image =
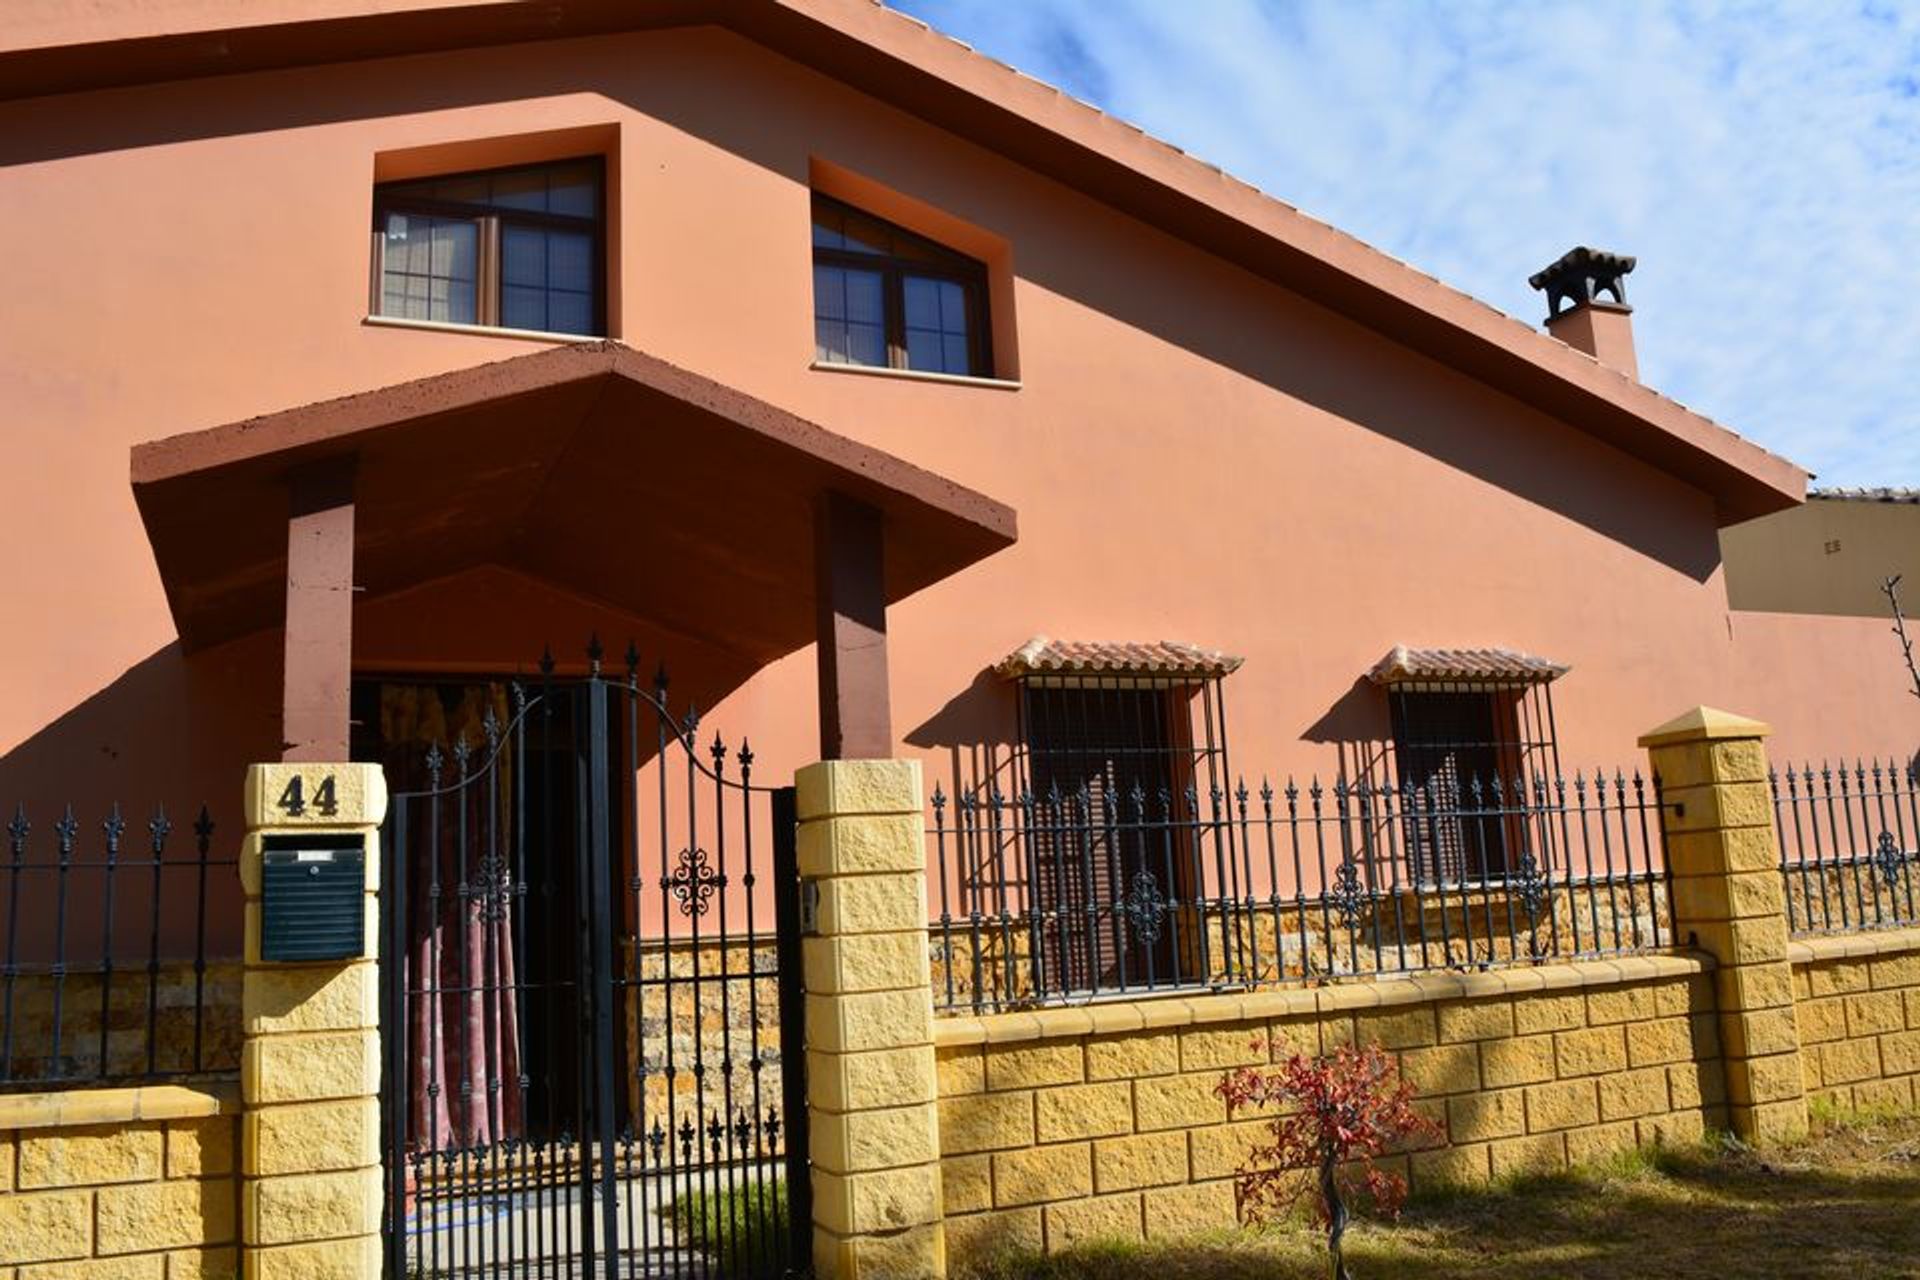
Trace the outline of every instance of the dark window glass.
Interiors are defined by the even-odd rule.
[[[897,368],[969,376],[990,376],[991,363],[987,340],[985,267],[975,260],[827,198],[815,196],[812,235],[814,249],[816,359],[823,362]]]
[[[376,226],[382,231],[379,315],[585,335],[605,333],[601,283],[604,255],[601,162],[596,159],[385,184],[375,191]]]
[[[1538,714],[1520,688],[1396,686],[1389,697],[1399,782],[1407,815],[1410,871],[1429,884],[1501,879],[1509,871],[1509,848],[1521,846],[1515,791],[1525,797],[1551,756],[1550,717]]]

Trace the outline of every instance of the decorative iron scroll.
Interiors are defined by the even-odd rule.
[[[1537,920],[1547,900],[1550,890],[1550,884],[1540,869],[1537,861],[1531,852],[1525,852],[1521,857],[1510,879],[1515,897],[1526,912],[1529,920]]]
[[[1160,892],[1156,879],[1150,871],[1142,869],[1135,874],[1120,907],[1128,923],[1131,935],[1150,946],[1156,944],[1162,935],[1164,918],[1169,909],[1167,901]]]
[[[1356,926],[1368,899],[1367,893],[1361,883],[1358,867],[1350,857],[1343,860],[1336,870],[1333,886],[1328,896],[1346,927],[1350,929]]]
[[[1879,834],[1874,856],[1874,865],[1883,882],[1889,891],[1896,889],[1900,878],[1906,867],[1908,855],[1900,849],[1891,832],[1883,830]]]
[[[715,890],[724,886],[724,878],[715,871],[704,848],[694,847],[680,851],[675,870],[666,883],[673,893],[682,915],[703,916],[708,912]]]

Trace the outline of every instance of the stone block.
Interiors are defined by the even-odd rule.
[[[993,1176],[996,1207],[1007,1208],[1085,1196],[1092,1193],[1091,1149],[1088,1143],[1071,1143],[996,1153],[993,1157]]]
[[[1131,1085],[1124,1081],[1041,1089],[1035,1093],[1038,1140],[1042,1143],[1111,1136],[1130,1132],[1133,1127],[1133,1105]]]
[[[1514,1002],[1513,1011],[1515,1032],[1522,1036],[1548,1032],[1578,1029],[1587,1025],[1585,996],[1579,992],[1523,996]]]
[[[1854,1039],[1826,1043],[1818,1047],[1821,1079],[1828,1086],[1876,1078],[1882,1075],[1878,1042],[1872,1039]],[[1734,1102],[1780,1100],[1768,1097],[1743,1098],[1736,1096]]]
[[[241,1118],[241,1171],[249,1177],[357,1169],[378,1165],[381,1159],[379,1098],[369,1097],[316,1103],[287,1105],[247,1110]]]
[[[1515,1014],[1513,1002],[1505,999],[1452,1001],[1440,1004],[1437,1009],[1439,1039],[1443,1043],[1501,1038],[1515,1034]]]
[[[1741,1106],[1801,1099],[1805,1095],[1798,1054],[1788,1053],[1766,1057],[1732,1061],[1728,1067],[1728,1101]],[[1822,1052],[1831,1047],[1822,1045]]]
[[[1864,1110],[1907,1110],[1914,1105],[1913,1080],[1908,1077],[1863,1082],[1855,1087],[1855,1105]]]
[[[176,1250],[167,1255],[166,1280],[235,1280],[238,1275],[238,1251],[233,1247]]]
[[[380,1083],[380,1046],[377,1031],[350,1031],[251,1038],[243,1044],[241,1060],[241,1095],[251,1105],[324,1100],[378,1094]]]
[[[1495,1141],[1490,1144],[1489,1152],[1491,1175],[1496,1178],[1511,1178],[1556,1173],[1566,1168],[1564,1135],[1558,1131]]]
[[[1920,986],[1920,950],[1903,954],[1876,956],[1868,963],[1870,986],[1876,990],[1901,989]]]
[[[1452,1094],[1469,1092],[1480,1088],[1479,1047],[1471,1042],[1447,1044],[1407,1050],[1400,1055],[1400,1073],[1420,1094]]]
[[[1790,1008],[1774,1008],[1748,1011],[1724,1017],[1720,1020],[1726,1055],[1733,1057],[1752,1057],[1785,1052],[1797,1052],[1800,1047],[1794,1010]]]
[[[1867,962],[1848,959],[1843,959],[1808,966],[1804,971],[1808,980],[1810,997],[1817,998],[1871,990],[1871,968]]]
[[[249,765],[245,778],[243,798],[243,821],[249,831],[260,828],[359,828],[379,827],[387,812],[388,794],[383,769],[378,764],[338,762],[272,762]],[[279,803],[297,777],[304,802],[304,812],[294,815]],[[331,811],[315,803],[314,797],[327,778],[334,783]]]
[[[997,1257],[1021,1254],[1038,1254],[1045,1247],[1041,1208],[1032,1207],[1012,1210],[967,1215],[948,1219],[945,1224],[950,1260],[970,1263],[981,1263]]]
[[[1530,1086],[1524,1091],[1529,1133],[1535,1134],[1593,1124],[1599,1119],[1595,1083],[1589,1078]]]
[[[1905,1025],[1904,1004],[1899,991],[1879,990],[1871,993],[1847,995],[1843,1001],[1849,1035],[1856,1038],[1902,1031]]]
[[[919,760],[836,760],[812,763],[796,770],[795,778],[797,815],[802,822],[833,816],[877,814],[920,814],[924,801]]]
[[[216,1116],[207,1118],[169,1122],[166,1127],[166,1177],[175,1178],[230,1175],[234,1169],[234,1142],[237,1125],[234,1116]]]
[[[1734,874],[1770,871],[1777,875],[1779,864],[1778,848],[1772,828],[1747,827],[1738,829],[1671,831],[1666,840],[1669,863],[1677,877],[1695,877],[1719,874]]]
[[[1792,1101],[1731,1106],[1730,1110],[1733,1130],[1741,1137],[1757,1146],[1769,1147],[1794,1143],[1806,1138],[1809,1131],[1809,1116],[1804,1100],[1797,1099]]]
[[[242,978],[242,1029],[248,1037],[300,1032],[362,1030],[377,1031],[379,1020],[378,966],[370,962],[356,962],[338,966],[248,967]]]
[[[1690,1021],[1685,1017],[1664,1017],[1656,1021],[1627,1024],[1625,1030],[1629,1066],[1638,1067],[1660,1065],[1691,1060],[1695,1053]]]
[[[913,932],[928,928],[925,870],[918,866],[909,872],[837,877],[817,881],[819,891],[816,920],[819,933],[825,936],[885,932]]]
[[[843,1236],[901,1230],[939,1220],[942,1204],[939,1164],[843,1175],[814,1169],[815,1222]]]
[[[334,1239],[379,1232],[382,1200],[381,1170],[377,1167],[341,1172],[310,1173],[245,1181],[242,1188],[242,1218],[245,1225],[243,1244],[280,1244],[319,1239]]]
[[[1096,1241],[1137,1241],[1143,1236],[1142,1197],[1135,1193],[1060,1202],[1046,1206],[1044,1213],[1046,1244],[1049,1251],[1057,1251]]]
[[[1180,1037],[1173,1033],[1147,1033],[1089,1040],[1085,1046],[1087,1079],[1092,1081],[1137,1078],[1147,1076],[1173,1074],[1180,1070]]]
[[[1565,1136],[1568,1164],[1575,1165],[1591,1163],[1634,1149],[1638,1143],[1636,1126],[1630,1120],[1568,1131]]]
[[[1001,1047],[989,1045],[986,1061],[986,1087],[992,1091],[1078,1083],[1084,1080],[1084,1058],[1080,1040],[1066,1040]]]
[[[1214,1181],[1147,1191],[1144,1195],[1144,1228],[1148,1240],[1175,1240],[1235,1226],[1237,1222],[1237,1206],[1232,1182]]]
[[[816,1231],[813,1248],[816,1274],[823,1280],[943,1280],[947,1273],[945,1230],[937,1222],[881,1235],[838,1236],[827,1231]]]
[[[165,1280],[167,1256],[164,1252],[27,1265],[19,1269],[18,1280]]]
[[[234,1186],[230,1179],[206,1179],[137,1184],[103,1188],[97,1193],[95,1252],[104,1255],[224,1244],[235,1239]]]
[[[1887,1076],[1898,1076],[1920,1071],[1920,1030],[1881,1037],[1879,1042],[1883,1069]]]
[[[1501,1041],[1482,1042],[1480,1046],[1481,1069],[1483,1084],[1489,1088],[1536,1083],[1555,1079],[1555,1055],[1552,1035],[1541,1034]]]
[[[1189,1176],[1187,1134],[1176,1129],[1161,1132],[1108,1139],[1093,1143],[1095,1190],[1105,1193],[1186,1182]],[[1195,1130],[1194,1133],[1210,1133],[1216,1130]]]
[[[1703,1138],[1710,1123],[1717,1127],[1725,1127],[1725,1120],[1710,1117],[1709,1113],[1698,1111],[1674,1111],[1667,1114],[1643,1118],[1635,1122],[1639,1144],[1645,1146],[1682,1146],[1699,1142]]]
[[[1670,1107],[1675,1110],[1696,1109],[1705,1105],[1724,1103],[1724,1069],[1716,1062],[1698,1064],[1692,1063],[1673,1064],[1666,1069]]]
[[[1618,1025],[1606,1025],[1555,1034],[1556,1073],[1561,1077],[1592,1075],[1623,1070],[1628,1063],[1624,1029]]]
[[[941,1099],[938,1105],[939,1135],[942,1153],[952,1155],[1029,1146],[1035,1141],[1034,1100],[1031,1092],[965,1095]]]
[[[807,1048],[843,1054],[930,1044],[932,1040],[932,1014],[930,989],[925,986],[903,990],[834,995],[821,995],[810,992],[806,995]]]
[[[50,1131],[23,1130],[18,1134],[18,1186],[23,1190],[94,1186],[156,1179],[162,1176],[164,1139],[162,1124],[146,1124],[111,1127],[104,1126]]]
[[[936,1051],[935,1067],[938,1096],[943,1097],[985,1091],[985,1051],[979,1045],[953,1048],[941,1048]]]
[[[1524,1094],[1519,1088],[1470,1094],[1446,1099],[1448,1136],[1453,1143],[1475,1142],[1494,1138],[1517,1136],[1525,1133],[1525,1115]]]
[[[1264,1027],[1237,1025],[1219,1029],[1185,1031],[1179,1035],[1181,1070],[1189,1072],[1204,1071],[1223,1072],[1234,1067],[1257,1065],[1268,1062],[1269,1038]]]
[[[924,932],[807,937],[802,940],[803,974],[807,991],[828,994],[893,990],[926,986],[930,981],[927,939]]]
[[[911,1047],[849,1054],[832,1054],[809,1050],[807,1055],[809,1096],[813,1105],[832,1111],[854,1111],[935,1101],[937,1094],[934,1050],[926,1046]]]
[[[372,1280],[382,1274],[381,1240],[376,1234],[350,1239],[310,1242],[249,1250],[247,1254],[247,1280]]]
[[[841,1113],[816,1110],[812,1112],[809,1153],[815,1168],[843,1174],[930,1163],[939,1160],[942,1151],[934,1106],[919,1104],[899,1108]]]
[[[1488,1181],[1491,1174],[1490,1145],[1482,1141],[1463,1145],[1455,1145],[1412,1153],[1411,1159],[1411,1182],[1416,1189],[1423,1192],[1437,1187],[1481,1185]]]
[[[1632,984],[1612,987],[1590,989],[1587,993],[1587,1013],[1589,1026],[1597,1027],[1611,1024],[1646,1021],[1659,1017],[1658,998],[1653,987],[1646,984]]]
[[[941,1162],[944,1213],[950,1215],[979,1212],[992,1208],[991,1162],[987,1154],[948,1157]]]
[[[1626,1120],[1670,1110],[1668,1072],[1662,1067],[1650,1067],[1603,1076],[1598,1082],[1601,1119],[1605,1121]]]
[[[1699,833],[1725,828],[1764,828],[1768,839],[1772,837],[1772,797],[1765,781],[1739,781],[1681,787],[1663,786],[1662,799],[1667,808],[1665,819],[1667,831],[1672,834]]]
[[[1436,1043],[1437,1033],[1435,1013],[1432,1005],[1421,1005],[1385,1010],[1363,1010],[1356,1015],[1355,1034],[1360,1045],[1377,1044],[1383,1048],[1395,1050],[1427,1046]]]
[[[1141,1132],[1222,1123],[1227,1119],[1226,1101],[1218,1094],[1219,1076],[1205,1074],[1145,1078],[1134,1082],[1135,1110],[1135,1128]]]
[[[922,818],[918,812],[896,815],[841,817],[800,823],[796,841],[796,860],[801,876],[831,878],[889,873],[924,872],[927,857]]]
[[[1719,968],[1712,975],[1716,1009],[1746,1009],[1788,1007],[1795,1003],[1791,969],[1783,964],[1769,964],[1735,969]]]
[[[93,1194],[89,1191],[50,1191],[37,1193],[19,1192],[0,1197],[0,1266],[89,1256],[92,1252],[94,1219]]]
[[[1249,1162],[1250,1155],[1254,1147],[1272,1145],[1270,1123],[1265,1119],[1187,1130],[1192,1180],[1197,1181],[1235,1177]]]

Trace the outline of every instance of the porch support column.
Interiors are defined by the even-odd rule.
[[[893,747],[889,697],[884,568],[884,517],[878,509],[834,491],[818,499],[815,524],[818,677],[822,758],[827,760],[888,758]]]
[[[354,559],[354,461],[349,458],[315,464],[290,475],[284,652],[282,758],[283,762],[343,761],[349,758],[348,742]]]

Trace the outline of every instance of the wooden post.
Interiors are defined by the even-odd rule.
[[[884,517],[877,509],[839,493],[827,493],[819,501],[816,513],[815,563],[821,750],[823,760],[889,758],[893,750],[889,697],[884,568]]]
[[[348,760],[354,561],[354,464],[350,458],[314,465],[290,476],[284,650],[282,760],[291,762]]]

